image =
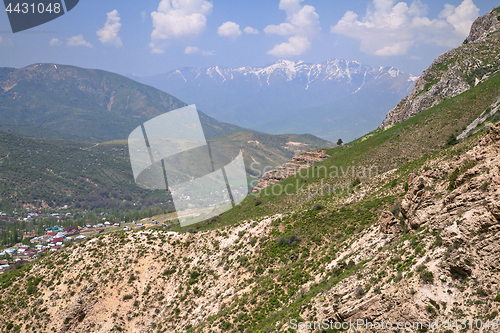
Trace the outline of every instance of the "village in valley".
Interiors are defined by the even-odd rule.
[[[20,228],[9,229],[4,227],[0,229],[0,239],[6,245],[11,244],[0,251],[0,274],[14,267],[18,267],[53,251],[57,251],[65,246],[88,239],[107,232],[137,230],[154,227],[159,228],[169,228],[168,224],[159,222],[156,218],[144,218],[138,221],[116,221],[115,217],[102,212],[98,214],[99,218],[91,222],[82,223],[81,219],[77,222],[74,218],[73,213],[69,212],[70,207],[66,205],[58,208],[56,213],[43,213],[41,208],[26,207],[21,214],[14,210],[10,216],[4,212],[0,212],[0,220],[4,226],[8,223],[19,223]],[[37,229],[26,227],[35,225],[37,220],[41,221]]]

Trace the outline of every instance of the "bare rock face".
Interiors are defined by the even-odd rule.
[[[439,56],[427,70],[422,73],[415,83],[415,87],[409,95],[401,100],[387,115],[381,127],[386,128],[391,125],[401,122],[445,100],[463,93],[486,79],[499,68],[500,60],[495,56],[500,52],[499,41],[500,22],[498,13],[494,10],[478,18],[473,24],[469,35],[462,45]]]
[[[296,174],[302,170],[302,169],[306,169],[313,165],[314,163],[322,161],[330,157],[329,155],[325,154],[323,150],[313,150],[293,157],[291,161],[284,164],[279,168],[266,172],[260,179],[258,184],[254,187],[253,192],[256,192],[276,183],[280,181]]]
[[[59,331],[60,332],[70,332],[74,330],[76,326],[78,326],[85,318],[87,314],[92,308],[94,302],[90,302],[88,305],[85,296],[80,296],[71,303],[67,309],[66,314],[64,318],[63,324]]]
[[[380,215],[379,220],[380,227],[382,232],[386,234],[393,234],[398,232],[401,231],[401,227],[398,225],[398,221],[391,212],[387,211],[383,211]]]
[[[410,229],[416,229],[426,222],[429,216],[434,212],[424,209],[433,205],[434,201],[430,192],[425,188],[432,182],[426,177],[418,177],[410,175],[410,180],[408,192],[404,197],[401,204],[401,212],[405,219],[405,225]]]

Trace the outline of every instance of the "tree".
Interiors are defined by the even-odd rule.
[[[338,139],[337,144],[339,146],[343,144],[343,143],[342,139]]]

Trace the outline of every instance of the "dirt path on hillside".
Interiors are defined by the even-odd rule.
[[[93,148],[99,145],[99,143],[94,144],[96,145],[90,147],[84,148],[81,150],[85,150]]]

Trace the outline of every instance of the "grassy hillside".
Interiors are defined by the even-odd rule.
[[[259,199],[255,200],[255,195],[249,197],[238,207],[221,215],[218,222],[222,225],[231,224],[237,221],[291,210],[296,206],[312,200],[316,196],[315,191],[323,186],[324,191],[317,194],[327,194],[327,185],[331,188],[335,186],[344,188],[348,191],[349,184],[353,183],[358,176],[362,182],[369,181],[369,170],[372,177],[376,174],[380,174],[399,167],[413,160],[430,155],[444,148],[451,137],[455,137],[469,124],[495,102],[500,94],[500,74],[496,74],[489,79],[475,87],[455,97],[445,101],[401,123],[396,124],[385,130],[378,129],[346,145],[330,149],[325,152],[332,157],[324,161],[317,163],[314,167],[302,172],[304,177],[299,176],[289,178],[268,188],[258,195]],[[215,228],[220,224],[211,224],[210,228]],[[289,195],[284,193],[285,187],[288,191]],[[353,177],[352,171],[354,167],[355,173]]]
[[[158,230],[113,233],[69,246],[24,266],[0,275],[0,293],[2,329],[24,332],[55,331],[80,332],[97,331],[210,332],[276,332],[293,331],[292,320],[340,323],[359,320],[422,323],[427,326],[415,327],[412,331],[428,332],[428,317],[443,323],[456,318],[486,321],[498,320],[500,296],[498,283],[500,247],[498,243],[499,218],[495,193],[500,180],[498,151],[500,128],[498,124],[487,137],[483,132],[459,144],[406,164],[393,173],[372,178],[361,195],[315,197],[315,207],[306,202],[278,215],[240,220],[232,226],[204,232],[175,233]],[[383,211],[393,217],[383,224]],[[419,225],[413,226],[420,216],[424,216]],[[338,332],[333,327],[324,332]],[[408,182],[408,172],[414,173]]]
[[[101,209],[113,207],[125,210],[138,207],[135,203],[140,207],[143,202],[153,204],[166,203],[169,198],[162,191],[149,191],[141,189],[135,184],[132,173],[126,140],[113,141],[99,144],[59,140],[38,139],[28,138],[0,131],[0,206],[0,211],[8,209],[1,207],[7,203],[11,205],[26,204],[51,206],[78,205],[84,209]],[[306,150],[332,146],[328,142],[309,135],[283,135],[277,136],[252,132],[238,132],[226,137],[218,137],[216,142],[228,142],[233,147],[242,148],[248,171],[252,171],[250,163],[255,161],[254,170],[262,170],[266,167],[273,168],[290,159],[295,153]],[[300,144],[287,146],[290,141]],[[171,205],[164,209],[172,209]],[[236,156],[228,156],[229,159]],[[231,153],[234,149],[227,152]]]

